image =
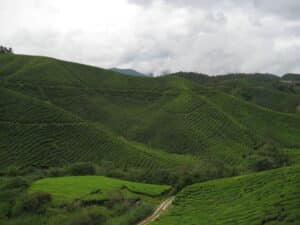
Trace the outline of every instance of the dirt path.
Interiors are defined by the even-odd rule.
[[[164,212],[165,212],[168,207],[171,206],[171,205],[175,198],[175,196],[172,196],[161,203],[154,212],[154,213],[136,225],[147,225],[155,220]]]

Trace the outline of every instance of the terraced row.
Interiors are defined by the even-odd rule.
[[[5,88],[0,88],[0,121],[5,122],[31,123],[47,123],[51,122],[54,123],[74,122],[78,122],[82,121],[78,117],[74,116],[67,112],[53,105],[25,95],[19,93]]]
[[[299,211],[300,203],[300,192],[299,194],[300,183],[299,174],[300,170],[299,166],[287,168],[282,168],[265,172],[242,176],[211,181],[192,185],[185,188],[177,195],[174,205],[170,212],[152,224],[157,225],[161,224],[166,225],[200,225],[221,224],[219,225],[234,224],[246,225],[253,224],[276,224],[294,225],[298,224],[300,217]]]
[[[293,148],[294,147],[298,147],[300,142],[300,133],[298,125],[300,120],[300,115],[294,114],[281,113],[245,102],[233,96],[224,94],[219,92],[212,92],[207,94],[208,99],[216,104],[225,112],[233,117],[241,124],[249,129],[253,134],[253,136],[258,136],[278,142],[285,146]]]
[[[139,168],[150,172],[160,169],[171,169],[183,165],[189,165],[195,162],[192,157],[184,156],[178,156],[161,152],[158,150],[152,150],[137,144],[133,144],[109,134],[90,124],[44,124],[36,125],[5,123],[0,123],[0,170],[10,166],[25,167],[32,166],[40,168],[45,168],[53,166],[62,166],[71,163],[81,161],[89,161],[99,163],[106,161],[111,161],[116,166],[120,168]]]
[[[55,155],[64,163],[70,161],[87,160],[91,159],[98,162],[102,160],[111,160],[117,165],[142,167],[151,170],[181,165],[196,161],[207,162],[215,166],[223,165],[247,170],[247,155],[254,150],[254,144],[270,140],[281,143],[282,147],[299,148],[299,116],[275,112],[218,91],[221,85],[232,90],[236,87],[235,76],[223,77],[221,83],[216,82],[217,88],[213,87],[217,78],[204,78],[209,87],[201,86],[181,77],[171,76],[156,78],[131,77],[98,68],[41,57],[12,55],[8,56],[0,56],[0,107],[0,122],[1,130],[12,135],[1,134],[4,139],[0,140],[3,151],[1,161],[5,163],[5,156],[10,163],[23,154],[38,152],[35,159],[40,158],[40,165],[45,166],[55,161]],[[24,156],[24,165],[29,165],[33,156]],[[251,79],[252,83],[265,83],[265,77],[261,80]],[[242,78],[241,83],[246,84],[251,80]],[[42,157],[53,153],[47,160]],[[274,123],[271,118],[277,119]]]

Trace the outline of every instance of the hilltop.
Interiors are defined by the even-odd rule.
[[[127,75],[136,76],[150,76],[145,74],[144,74],[132,69],[128,69],[114,68],[109,69],[112,70],[112,71]]]

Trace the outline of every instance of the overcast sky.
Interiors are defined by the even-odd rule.
[[[24,54],[49,56],[94,65],[106,68],[115,67],[136,69],[142,72],[160,74],[165,72],[190,71],[212,74],[222,74],[232,72],[268,72],[280,75],[289,72],[295,72],[300,73],[300,0],[172,0],[25,0],[0,0],[0,44],[13,47],[16,53]]]

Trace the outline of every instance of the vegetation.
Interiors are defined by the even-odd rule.
[[[229,176],[253,170],[253,159],[260,147],[270,142],[280,146],[278,151],[281,156],[281,147],[299,147],[299,128],[297,124],[300,115],[279,113],[259,106],[257,102],[246,102],[238,93],[235,87],[239,86],[249,88],[256,84],[275,91],[274,82],[279,82],[275,76],[251,75],[230,75],[218,78],[190,74],[169,76],[157,78],[125,76],[111,71],[49,58],[14,55],[0,55],[0,84],[0,117],[0,146],[6,146],[0,148],[0,166],[3,170],[12,165],[24,168],[31,166],[38,168],[61,167],[68,163],[83,162],[92,162],[104,165],[107,161],[120,171],[140,171],[136,173],[126,172],[123,178],[148,182],[176,184],[181,179],[176,175],[184,171],[193,171],[189,179],[200,181],[216,177]],[[166,179],[155,178],[157,174],[166,174]],[[195,82],[197,76],[204,83]],[[271,161],[275,161],[275,155],[270,155]],[[268,95],[260,95],[257,99],[262,99]],[[294,93],[291,99],[298,99]],[[276,167],[283,165],[275,162]],[[276,123],[269,122],[274,118]]]
[[[298,171],[300,143],[300,114],[296,112],[299,107],[300,91],[298,75],[288,74],[281,78],[270,74],[231,74],[213,77],[192,73],[179,73],[157,78],[141,76],[128,76],[109,70],[43,57],[6,54],[0,54],[0,225],[29,225],[41,224],[52,225],[97,224],[120,225],[134,224],[152,212],[154,208],[167,194],[175,194],[180,191],[171,214],[162,219],[167,224],[176,220],[177,224],[197,224],[201,220],[211,223],[265,224],[281,220],[288,224],[293,224],[297,218],[297,206],[289,197],[300,197],[294,193],[294,171]],[[282,173],[293,179],[293,183],[286,181],[284,196],[284,213],[280,214],[277,206],[278,198],[269,192],[271,185],[254,182],[257,177],[275,186],[274,193],[281,193],[279,186],[283,184]],[[204,183],[198,183],[218,178],[231,177],[271,169],[271,171]],[[230,220],[231,208],[240,212],[234,220]],[[258,203],[256,189],[265,194]],[[239,198],[232,198],[232,193],[241,193]],[[253,190],[247,191],[244,185],[253,186]],[[246,214],[253,215],[253,222],[248,220]],[[188,200],[188,192],[196,199]],[[287,166],[295,166],[276,170],[272,169]],[[240,204],[249,201],[249,207]],[[265,217],[269,213],[277,216]],[[214,205],[209,204],[208,196]],[[202,193],[202,187],[208,191]],[[198,208],[203,214],[198,215]],[[237,205],[231,207],[230,202]]]
[[[251,174],[232,178],[220,179],[192,185],[185,188],[176,196],[174,206],[169,213],[159,219],[158,221],[150,224],[177,225],[191,225],[195,224],[200,225],[221,224],[238,224],[242,225],[257,224],[288,224],[290,225],[299,223],[300,216],[299,211],[300,195],[299,191],[300,181],[299,177],[300,167],[296,167],[282,168],[265,172]]]
[[[55,202],[72,201],[77,199],[84,200],[92,199],[95,200],[99,200],[107,198],[111,191],[119,189],[125,189],[131,192],[151,196],[158,196],[170,190],[171,187],[166,185],[156,185],[128,182],[121,180],[99,176],[66,176],[68,177],[51,178],[47,178],[36,181],[32,185],[28,191],[32,193],[37,192],[45,192],[49,193],[53,197],[53,201]]]
[[[166,185],[157,185],[132,182],[100,176],[68,176],[56,178],[48,178],[40,179],[39,171],[29,176],[1,178],[0,195],[1,200],[0,205],[0,224],[20,224],[24,225],[35,224],[40,224],[59,225],[64,224],[68,225],[81,224],[93,224],[130,225],[137,222],[153,211],[155,205],[159,203],[161,196],[170,192],[171,187]]]

